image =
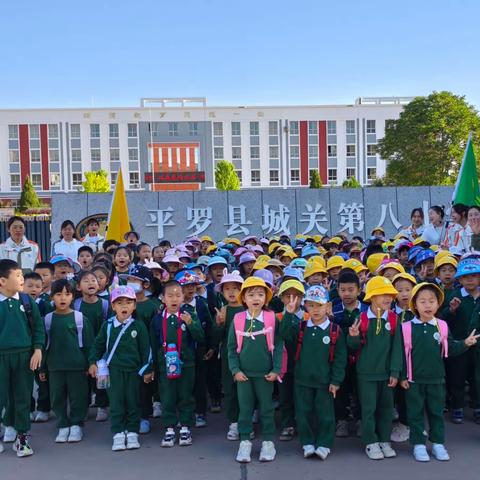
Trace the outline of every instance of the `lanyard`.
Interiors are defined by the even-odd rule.
[[[123,325],[119,335],[118,335],[114,344],[106,361],[106,364],[109,365],[117,348],[122,337],[128,328],[133,322],[133,319],[131,319]],[[108,348],[110,337],[110,332],[107,328],[107,341],[106,348],[108,352]],[[111,325],[113,328],[113,321]]]
[[[167,351],[167,311],[165,308],[163,318],[163,345],[164,355],[166,355]],[[177,350],[180,356],[181,351],[182,341],[182,336],[183,338],[181,326],[182,322],[179,323],[177,317]]]

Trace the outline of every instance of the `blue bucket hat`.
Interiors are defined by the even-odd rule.
[[[306,292],[305,291],[304,301],[309,301],[321,304],[323,305],[329,302],[329,293],[324,287],[319,285],[315,285],[308,288]]]
[[[227,260],[224,258],[220,256],[213,256],[209,261],[207,267],[209,268],[213,266],[214,265],[222,265],[227,266]]]
[[[303,247],[301,254],[302,257],[312,256],[313,255],[319,255],[319,251],[317,247],[311,244],[307,244],[307,245]]]
[[[423,247],[417,246],[410,248],[408,255],[408,262],[410,262],[414,261],[416,257],[420,252],[424,250]]]
[[[294,267],[289,266],[284,269],[284,278],[289,277],[297,280],[303,283],[304,281],[303,273],[301,269]]]
[[[198,285],[202,283],[201,278],[196,275],[194,271],[190,270],[183,270],[183,271],[176,274],[175,276],[175,280],[183,286],[190,285],[195,284],[193,285]]]
[[[456,273],[455,278],[457,278],[468,275],[473,274],[480,274],[480,260],[477,258],[468,258],[461,260],[458,264],[457,272]]]
[[[419,266],[420,265],[426,261],[435,258],[435,252],[429,249],[424,249],[424,250],[418,253],[415,258],[415,267]]]
[[[290,266],[292,267],[304,269],[307,267],[307,260],[304,258],[296,258],[291,261]]]

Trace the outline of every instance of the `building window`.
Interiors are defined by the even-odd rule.
[[[299,156],[299,146],[290,146],[290,157],[293,158],[298,158]]]
[[[111,124],[109,124],[109,138],[119,138],[119,125],[115,123]]]
[[[353,145],[346,145],[346,156],[349,157],[355,157],[356,155],[356,146],[352,144]]]
[[[269,157],[274,159],[279,158],[279,147],[277,146],[270,146],[269,149]]]
[[[198,136],[198,122],[189,122],[189,135],[192,136]]]
[[[240,183],[242,182],[242,172],[241,170],[237,170],[235,171],[239,179]]]
[[[128,148],[128,155],[129,161],[138,161],[138,149],[134,148],[130,148],[129,150]]]
[[[72,162],[81,162],[81,150],[79,149],[72,149],[71,154],[72,152]]]
[[[113,162],[119,162],[120,160],[120,152],[118,148],[114,148],[110,149],[110,161]]]
[[[80,124],[71,124],[70,126],[70,130],[71,138],[80,138]]]
[[[59,162],[59,150],[53,149],[51,151],[50,149],[48,153],[49,157],[49,161],[52,162]]]
[[[270,183],[274,183],[278,184],[279,182],[279,171],[277,170],[270,170]]]
[[[41,161],[40,150],[36,149],[32,150],[30,150],[30,158],[31,162],[39,162]]]
[[[310,145],[308,149],[308,152],[309,158],[318,158],[318,146],[314,145]]]
[[[18,139],[18,125],[8,125],[9,139]]]
[[[259,122],[250,122],[250,136],[258,136],[259,134]]]
[[[241,147],[237,147],[232,147],[232,159],[241,159]]]
[[[356,168],[347,168],[346,171],[346,178],[348,179],[357,177],[356,176]]]
[[[17,150],[10,150],[9,153],[9,159],[10,163],[19,163],[19,151]]]
[[[12,188],[19,187],[20,187],[20,174],[11,174],[10,177],[10,184]]]
[[[224,159],[224,151],[223,147],[214,147],[214,159]]]
[[[337,180],[337,169],[328,169],[328,182],[336,182]]]
[[[115,186],[117,178],[118,173],[116,172],[112,172],[110,173],[111,183],[111,187],[113,188]]]
[[[367,170],[367,180],[370,181],[375,180],[376,178],[377,171],[376,167],[368,167]]]
[[[223,123],[221,122],[213,122],[213,135],[216,136],[222,136],[223,134]]]
[[[251,170],[251,182],[252,184],[256,184],[260,183],[260,171],[258,170]]]
[[[366,123],[366,133],[369,134],[375,134],[376,132],[376,121],[374,120],[367,120]]]
[[[130,188],[133,189],[139,189],[140,187],[140,179],[139,172],[130,172],[129,174],[129,178]]]
[[[290,122],[290,134],[293,135],[298,135],[299,133],[299,128],[298,121],[294,121]]]
[[[50,175],[50,186],[53,187],[60,187],[60,174],[58,173],[53,173],[51,174]]]
[[[346,133],[349,134],[355,134],[355,121],[353,120],[347,120],[346,123]]]
[[[335,135],[336,133],[336,121],[327,121],[327,134],[331,135]]]
[[[80,173],[73,173],[72,176],[72,186],[75,187],[80,187],[82,183],[82,174]]]
[[[100,149],[92,149],[90,150],[91,156],[91,161],[94,162],[100,162],[101,160],[101,153]]]
[[[275,121],[270,121],[269,124],[269,135],[278,135],[278,123]]]
[[[366,148],[367,150],[367,156],[375,156],[376,154],[376,149],[377,145],[375,144],[367,144]]]
[[[241,129],[240,122],[232,122],[231,125],[232,132],[232,136],[240,136],[241,134]]]
[[[178,136],[178,124],[175,122],[169,122],[168,125],[168,135],[171,136]]]
[[[59,136],[58,124],[49,124],[48,127],[48,137],[51,138],[58,138]]]
[[[37,124],[31,124],[33,125],[29,125],[29,138],[32,139],[39,139],[40,137],[39,125]]]
[[[327,148],[327,153],[328,157],[336,157],[337,155],[337,145],[328,145]]]
[[[308,133],[311,135],[318,134],[318,123],[315,121],[309,121],[308,124]]]
[[[253,147],[250,147],[250,158],[253,159],[259,159],[260,157],[260,148],[257,146]]]
[[[93,138],[100,138],[100,125],[98,124],[90,124],[90,137]]]
[[[291,182],[299,182],[300,180],[300,171],[297,169],[293,169],[292,171],[291,169],[290,176]]]
[[[137,124],[135,123],[128,123],[127,129],[129,138],[133,138],[138,136],[137,131]]]

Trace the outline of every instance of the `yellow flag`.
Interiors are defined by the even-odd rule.
[[[115,240],[121,243],[124,242],[124,234],[131,230],[129,219],[128,209],[125,191],[121,169],[118,172],[117,179],[110,209],[107,226],[106,240]]]

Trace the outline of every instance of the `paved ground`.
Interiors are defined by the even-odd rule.
[[[409,446],[405,444],[397,445],[398,458],[376,462],[368,460],[364,454],[360,440],[355,438],[337,440],[332,455],[324,462],[318,459],[303,460],[298,442],[277,442],[277,458],[273,463],[263,464],[258,461],[259,441],[254,442],[254,458],[251,464],[242,467],[234,461],[237,443],[227,441],[224,436],[226,423],[222,414],[209,416],[209,427],[194,431],[194,444],[190,447],[160,448],[161,430],[160,423],[154,420],[152,433],[141,438],[141,450],[116,453],[111,452],[111,438],[108,424],[96,424],[93,420],[86,423],[84,440],[79,444],[55,445],[54,440],[56,431],[54,419],[46,424],[33,426],[31,442],[35,452],[35,456],[25,459],[17,459],[9,445],[0,457],[0,480],[21,480],[35,478],[50,480],[124,480],[141,480],[145,479],[164,480],[190,479],[199,480],[231,479],[248,480],[258,479],[321,480],[339,479],[426,480],[478,480],[480,473],[480,464],[478,460],[480,440],[480,427],[469,420],[462,426],[447,425],[447,444],[452,460],[444,463],[433,460],[427,464],[419,464],[412,459]]]

